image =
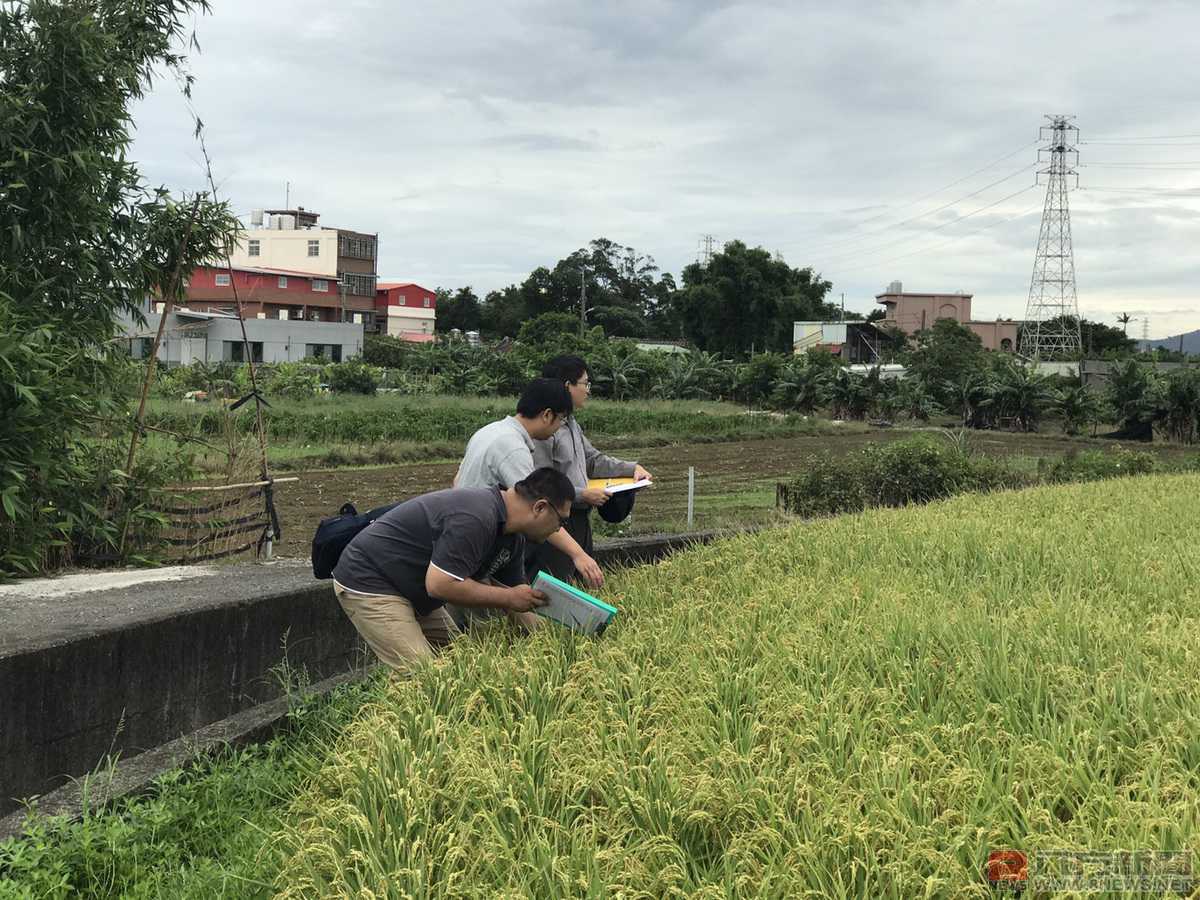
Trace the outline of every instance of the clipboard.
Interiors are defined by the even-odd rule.
[[[543,592],[547,598],[547,604],[533,609],[536,614],[560,623],[564,626],[585,634],[598,636],[603,633],[618,611],[612,606],[545,572],[539,572],[531,585],[533,589]]]
[[[614,477],[612,478],[603,478],[589,479],[587,485],[588,489],[601,489],[610,495],[626,491],[637,490],[647,487],[652,486],[653,482],[649,479],[636,480],[632,477]]]

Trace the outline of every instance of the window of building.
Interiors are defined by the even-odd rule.
[[[320,240],[309,240],[307,243],[307,255],[310,257],[318,257],[320,253]]]
[[[342,273],[339,276],[343,285],[344,292],[349,295],[375,297],[375,276],[366,274]]]
[[[328,285],[328,281],[324,279],[312,279],[312,292],[328,292],[329,287]]]
[[[405,295],[399,294],[397,298],[398,300],[398,305],[403,306],[406,302]]]
[[[253,239],[248,241],[248,256],[255,257],[260,256],[260,246],[261,244],[260,240]]]
[[[288,278],[285,276],[279,276],[277,284],[280,289],[287,288],[288,284]]]
[[[153,348],[154,338],[144,337],[137,339],[137,349],[135,358],[144,359],[148,358]]]
[[[217,273],[215,276],[215,285],[219,287],[225,287],[230,286],[231,281],[229,273]]]
[[[246,344],[241,341],[223,341],[223,361],[242,363],[247,362],[246,355]],[[249,342],[252,358],[255,363],[261,363],[263,359],[263,342],[259,341]]]
[[[342,348],[340,344],[306,344],[305,354],[306,358],[320,359],[328,359],[333,362],[340,363],[342,359]]]
[[[363,259],[374,259],[376,242],[374,238],[345,235],[339,235],[339,255]]]
[[[430,308],[431,304],[431,301],[429,297],[424,297],[423,304],[424,308]]]

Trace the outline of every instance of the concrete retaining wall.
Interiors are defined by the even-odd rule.
[[[0,817],[19,809],[21,799],[43,795],[102,766],[108,757],[162,759],[161,768],[180,764],[178,751],[149,753],[189,735],[226,732],[213,725],[265,704],[266,716],[282,716],[287,710],[269,702],[281,696],[280,664],[304,670],[312,683],[343,675],[370,659],[332,595],[331,582],[314,580],[306,563],[283,562],[86,574],[0,586],[0,619],[6,623],[0,637]],[[597,547],[596,558],[606,568],[652,561],[689,544],[710,541],[721,533],[707,532],[614,540]]]

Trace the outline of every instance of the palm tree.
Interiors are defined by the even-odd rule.
[[[1011,361],[998,370],[994,393],[998,415],[1011,418],[1016,428],[1022,431],[1036,431],[1039,419],[1055,400],[1047,376],[1038,375],[1029,367],[1015,361]]]
[[[1186,444],[1195,443],[1200,434],[1200,370],[1193,368],[1176,370],[1166,379],[1159,396],[1155,419],[1162,423],[1168,438]]]
[[[923,379],[916,377],[898,380],[895,392],[888,402],[889,411],[906,417],[915,421],[926,422],[937,410],[937,406]]]
[[[958,381],[946,382],[945,386],[960,408],[963,427],[980,428],[990,428],[994,423],[994,379],[990,372],[976,369],[966,372]]]
[[[1064,434],[1077,435],[1088,425],[1094,425],[1099,422],[1103,409],[1103,403],[1098,395],[1081,384],[1077,384],[1058,392],[1054,399],[1053,410],[1062,417]]]
[[[636,378],[645,374],[644,370],[638,366],[635,357],[631,354],[622,354],[613,349],[611,345],[606,344],[600,354],[591,360],[591,365],[595,366],[596,371],[592,373],[594,380],[607,387],[614,400],[622,400],[630,390]]]
[[[1131,358],[1115,365],[1108,375],[1105,397],[1117,416],[1121,431],[1131,438],[1150,440],[1152,433],[1152,424],[1157,408],[1155,399],[1157,379],[1153,371]]]
[[[696,353],[684,355],[672,355],[663,372],[657,379],[653,389],[655,395],[665,400],[707,399],[707,394],[703,386],[703,380],[708,374],[701,361],[696,358]]]
[[[796,365],[789,368],[781,379],[775,384],[773,395],[776,403],[781,409],[807,414],[811,414],[826,401],[828,382],[824,371],[814,366]]]
[[[829,399],[832,413],[836,419],[860,419],[864,418],[870,406],[872,398],[865,384],[865,379],[843,368],[836,371],[829,385]]]
[[[1123,334],[1127,334],[1127,325],[1133,318],[1127,313],[1123,313],[1116,316],[1117,320],[1123,327]]]

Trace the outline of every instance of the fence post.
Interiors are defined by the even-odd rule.
[[[694,521],[694,502],[695,468],[689,465],[688,474],[687,518],[687,528],[692,529]]]

